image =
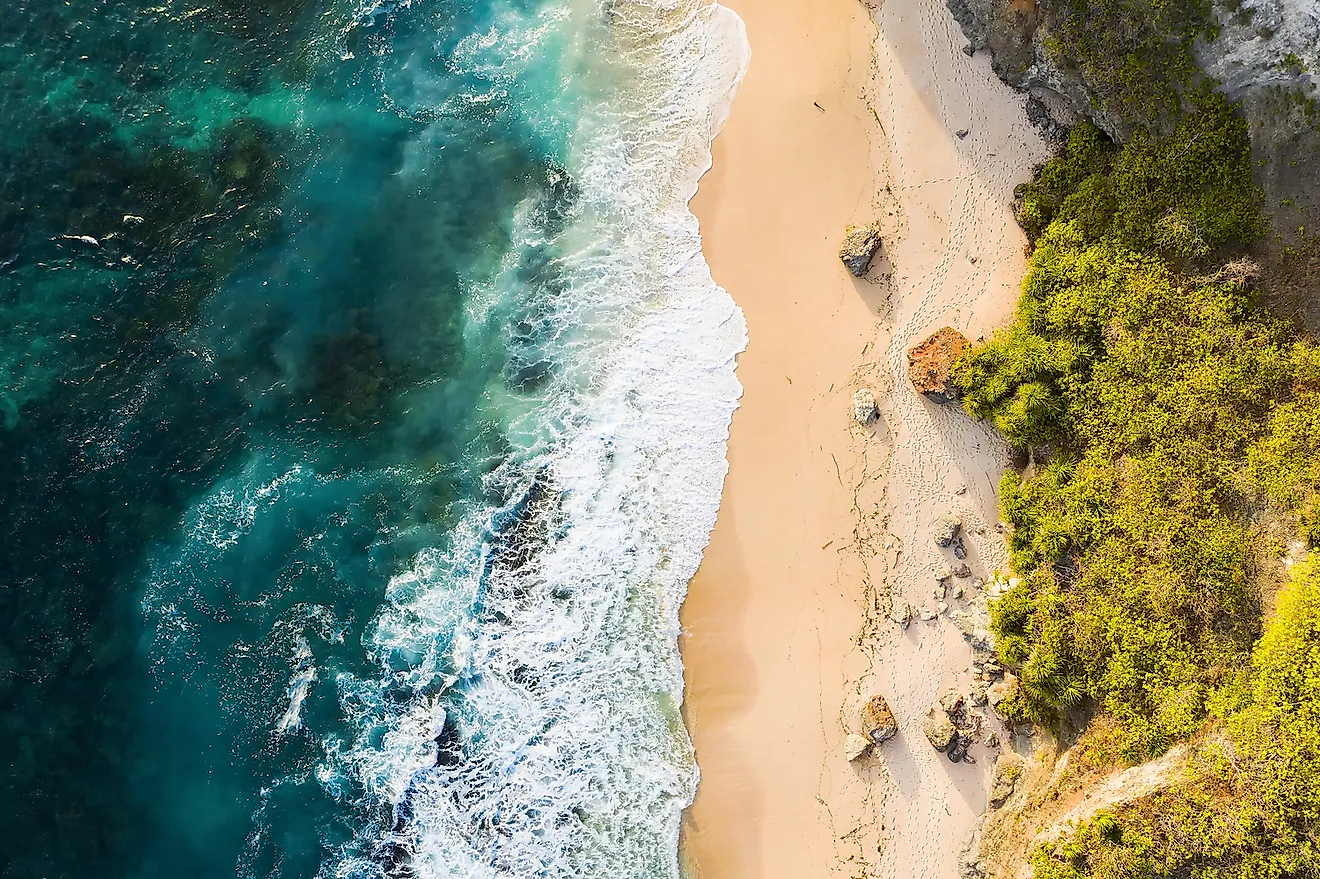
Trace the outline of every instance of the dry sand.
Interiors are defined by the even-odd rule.
[[[737,368],[746,393],[732,423],[729,471],[716,530],[683,610],[687,719],[703,776],[696,801],[685,817],[683,847],[691,872],[702,879],[826,876],[953,877],[960,843],[983,808],[992,755],[980,747],[977,765],[953,765],[932,750],[920,732],[920,717],[945,688],[965,678],[970,652],[947,617],[901,629],[886,618],[891,594],[933,609],[934,571],[949,562],[931,542],[930,525],[944,510],[957,509],[967,520],[972,568],[982,577],[1003,563],[1003,542],[995,530],[995,485],[1007,459],[1003,443],[955,407],[941,409],[916,396],[906,380],[906,348],[924,334],[948,324],[975,338],[1008,320],[1023,270],[1023,239],[1007,208],[1013,189],[1046,151],[1026,121],[1023,99],[995,80],[986,57],[966,58],[961,33],[941,0],[892,0],[872,10],[853,0],[733,0],[728,4],[745,19],[753,57],[727,126],[714,144],[714,165],[693,201],[712,273],[746,311],[750,343]],[[888,697],[902,730],[877,756],[849,765],[841,749],[861,702],[875,691]],[[866,281],[852,280],[835,255],[845,225],[880,219],[888,252]],[[874,389],[882,416],[870,429],[851,421],[849,399],[859,386]]]

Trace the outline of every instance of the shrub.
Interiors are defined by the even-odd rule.
[[[1212,254],[1225,258],[1261,229],[1244,128],[1222,102],[1206,101],[1163,141],[1143,136],[1117,150],[1092,129],[1081,128],[1022,196],[1032,215],[1049,222],[1038,234],[1014,324],[962,358],[955,370],[969,413],[992,421],[1017,447],[1036,449],[1037,466],[1024,477],[1006,476],[1001,493],[1013,568],[1024,581],[991,609],[1002,660],[1022,673],[1025,716],[1048,718],[1090,700],[1119,722],[1121,751],[1133,759],[1160,752],[1197,729],[1227,670],[1243,664],[1261,628],[1254,566],[1263,534],[1252,514],[1260,482],[1283,504],[1320,498],[1320,457],[1320,362],[1311,345],[1293,340],[1287,326],[1254,309],[1244,273],[1193,274],[1190,270]],[[1316,395],[1298,394],[1309,383]]]

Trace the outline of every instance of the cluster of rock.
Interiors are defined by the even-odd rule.
[[[861,226],[850,226],[846,229],[844,240],[839,253],[840,258],[854,277],[863,277],[867,274],[874,259],[883,246],[878,223]]]
[[[940,404],[954,402],[961,398],[962,392],[953,379],[953,365],[970,347],[970,341],[955,329],[945,326],[908,351],[909,376],[915,389],[933,402]]]
[[[861,733],[850,733],[845,737],[844,748],[846,758],[851,762],[869,754],[872,748],[892,739],[898,733],[898,724],[885,698],[880,695],[873,695],[862,707],[860,711]]]
[[[926,622],[935,620],[938,616],[951,612],[950,601],[956,600],[961,601],[970,594],[974,596],[982,585],[982,581],[974,576],[971,567],[966,563],[967,551],[962,534],[963,522],[956,514],[949,512],[942,516],[933,526],[933,540],[939,548],[949,550],[952,556],[951,564],[936,572],[933,591],[934,607],[924,606],[918,611],[902,597],[894,598],[889,619],[906,629],[915,616]]]
[[[980,740],[985,717],[983,713],[970,706],[966,697],[956,691],[950,691],[943,696],[937,704],[931,707],[923,721],[923,731],[931,745],[938,751],[946,754],[951,762],[976,762],[969,752],[971,745]]]

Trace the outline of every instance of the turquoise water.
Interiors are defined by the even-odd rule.
[[[676,611],[715,517],[729,416],[739,394],[732,361],[746,339],[740,312],[710,280],[687,203],[746,52],[739,23],[709,3],[560,0],[190,0],[12,0],[0,9],[0,496],[8,537],[0,562],[0,874],[8,877],[675,876],[678,816],[695,789],[696,771],[682,719]]]

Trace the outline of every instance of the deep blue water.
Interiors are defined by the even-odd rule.
[[[493,0],[366,4],[353,0],[10,0],[0,11],[0,518],[7,525],[0,579],[0,875],[16,877],[675,875],[674,833],[696,776],[677,710],[676,611],[717,503],[741,318],[707,275],[683,201],[709,135],[709,108],[734,75],[736,51],[713,42],[707,6]],[[670,360],[675,345],[689,352],[689,373],[651,380],[646,357]],[[675,502],[665,480],[670,469],[693,489]]]

